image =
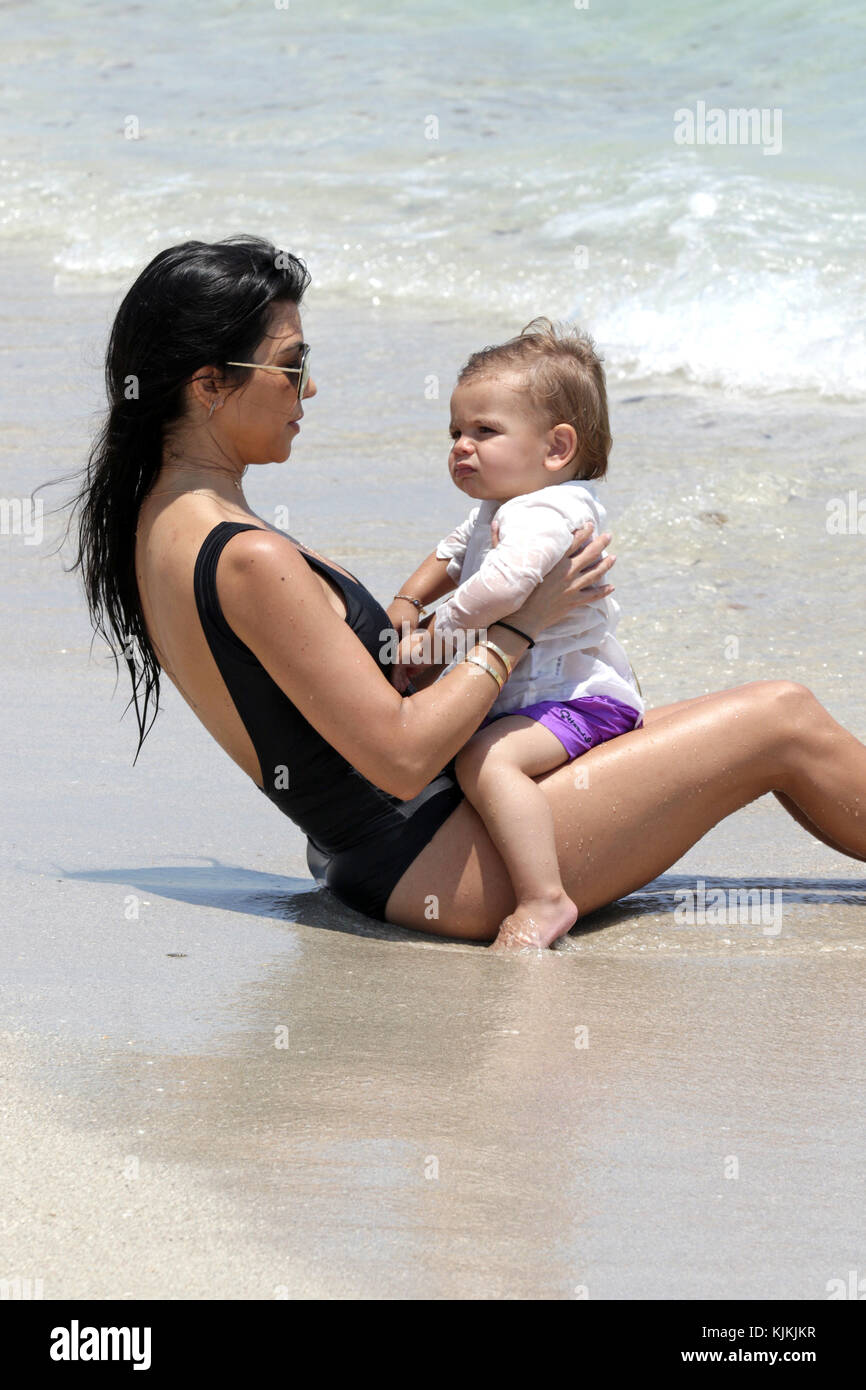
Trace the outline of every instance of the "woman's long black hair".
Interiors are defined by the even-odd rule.
[[[201,367],[216,366],[243,381],[248,372],[225,367],[228,360],[249,361],[266,334],[270,308],[276,301],[300,302],[310,280],[304,262],[257,237],[240,236],[209,244],[193,240],[161,251],[142,271],[120,304],[109,338],[104,369],[109,409],[89,456],[80,490],[72,502],[72,519],[77,518],[77,555],[72,568],[81,570],[92,625],[110,646],[117,667],[121,654],[129,669],[139,734],[136,759],[159,708],[160,666],[145,630],[135,575],[135,535],[139,509],[161,466],[166,430],[184,414],[184,387]]]

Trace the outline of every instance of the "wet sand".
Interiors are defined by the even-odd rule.
[[[309,882],[300,836],[230,763],[172,691],[134,769],[134,727],[102,648],[93,647],[78,587],[50,556],[53,521],[41,547],[2,537],[5,692],[2,983],[4,1278],[42,1279],[45,1297],[254,1298],[825,1298],[827,1282],[863,1268],[866,885],[860,866],[811,841],[767,799],[716,830],[660,881],[592,919],[543,960],[500,961],[483,950],[378,925],[345,910]],[[614,470],[607,496],[617,540],[624,637],[652,705],[770,674],[803,679],[863,738],[862,536],[828,537],[825,500],[857,486],[863,410],[793,399],[770,406],[647,385],[613,389]],[[463,511],[444,474],[447,379],[478,333],[458,320],[422,325],[383,310],[347,324],[334,306],[312,300],[305,325],[316,346],[319,388],[292,461],[250,480],[251,505],[356,572],[384,599]],[[48,281],[8,286],[6,335],[27,325],[27,346],[8,363],[3,432],[14,496],[77,465],[97,391],[107,297],[54,296]],[[676,906],[701,880],[713,889],[782,893],[778,934],[750,921],[679,923]],[[428,373],[442,373],[442,400],[424,399]]]
[[[863,889],[833,876],[825,862],[803,878],[781,937],[768,942],[755,928],[674,930],[669,909],[679,876],[622,904],[542,961],[497,961],[483,951],[364,924],[316,893],[281,894],[268,879],[231,894],[232,908],[190,902],[181,874],[159,894],[147,885],[147,927],[120,920],[120,893],[152,882],[152,873],[125,868],[125,883],[46,884],[28,944],[9,980],[11,1012],[41,1030],[4,1039],[4,1195],[14,1203],[3,1249],[9,1277],[42,1278],[46,1297],[269,1298],[284,1296],[447,1298],[823,1298],[828,1281],[860,1266],[863,1243]],[[730,862],[732,844],[721,835],[691,857],[702,874]],[[769,829],[763,809],[749,818],[752,833]],[[792,839],[776,849],[792,863],[798,848]]]

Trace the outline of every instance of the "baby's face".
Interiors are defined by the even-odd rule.
[[[545,465],[550,453],[550,431],[528,403],[520,378],[513,374],[503,374],[494,378],[478,378],[458,386],[452,395],[450,432],[452,441],[448,462],[451,478],[461,490],[474,499],[503,501],[558,482],[558,474]]]

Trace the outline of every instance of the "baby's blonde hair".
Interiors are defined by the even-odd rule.
[[[611,447],[605,375],[601,359],[590,336],[567,324],[555,324],[545,317],[538,317],[530,322],[519,335],[502,344],[485,347],[470,356],[458,375],[458,384],[485,377],[494,377],[505,371],[522,375],[531,404],[546,418],[549,427],[564,423],[572,425],[577,433],[576,470],[573,477],[582,480],[599,479],[605,476]]]

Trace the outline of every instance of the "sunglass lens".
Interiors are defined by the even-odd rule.
[[[298,396],[299,400],[303,398],[304,392],[310,376],[310,351],[308,348],[304,354],[298,381]]]

